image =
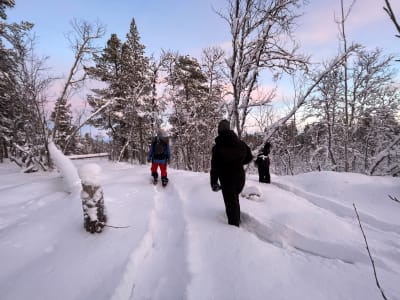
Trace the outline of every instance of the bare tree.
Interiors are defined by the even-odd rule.
[[[345,113],[345,133],[344,152],[345,168],[345,172],[349,171],[348,147],[349,139],[349,111],[348,88],[348,59],[347,55],[343,58],[344,78],[344,91]],[[343,53],[346,53],[348,48],[348,44],[345,27],[345,23],[350,13],[352,8],[355,3],[355,0],[353,0],[350,6],[346,12],[344,8],[343,0],[340,0],[341,6],[341,19],[337,22],[339,26],[340,35],[343,45]]]
[[[71,21],[73,32],[68,35],[67,38],[74,53],[74,60],[67,76],[61,93],[57,100],[60,103],[67,103],[68,98],[73,91],[83,86],[86,77],[86,73],[82,72],[85,64],[98,49],[93,43],[93,41],[102,37],[105,33],[105,28],[99,21],[92,24],[86,21],[79,21],[75,19]],[[59,111],[56,104],[54,115],[54,128],[52,138],[56,140],[58,132],[60,117]]]
[[[288,114],[272,124],[268,130],[265,137],[265,141],[269,139],[276,131],[281,126],[287,122],[306,101],[323,78],[333,70],[339,64],[343,61],[344,57],[349,55],[349,54],[354,51],[359,47],[356,45],[352,45],[354,46],[349,47],[345,53],[339,56],[328,65],[325,70],[322,71],[315,77],[310,85],[306,90],[306,91],[299,95],[296,103],[293,108]]]
[[[295,69],[306,66],[306,58],[296,54],[297,47],[291,38],[294,22],[299,15],[294,12],[300,6],[301,0],[289,0],[285,1],[277,0],[229,0],[228,15],[218,14],[229,23],[232,36],[232,55],[227,60],[233,99],[230,107],[229,116],[232,124],[237,130],[239,137],[241,137],[252,99],[252,94],[257,86],[257,82],[261,71],[266,69],[272,72],[276,80],[282,72],[291,72]]]
[[[11,110],[13,119],[12,124],[12,130],[13,136],[10,142],[10,149],[11,154],[10,159],[20,166],[24,172],[33,172],[41,169],[46,170],[51,164],[50,158],[48,154],[47,134],[47,122],[45,112],[45,107],[47,100],[45,92],[52,79],[45,74],[46,70],[45,65],[47,58],[40,58],[36,56],[34,49],[36,39],[34,35],[28,34],[15,41],[14,46],[14,66],[13,71],[14,77],[14,90],[12,95],[13,103]]]
[[[28,132],[26,132],[26,143],[30,145],[31,165],[26,168],[36,169],[39,165],[43,170],[47,170],[47,166],[52,166],[48,148],[48,134],[47,119],[45,111],[45,106],[47,103],[46,90],[54,78],[44,75],[47,70],[46,65],[47,57],[40,58],[36,56],[34,51],[35,35],[27,40],[25,57],[23,61],[20,65],[18,74],[20,85],[19,93],[22,101],[24,102],[29,120]]]
[[[391,7],[389,0],[385,0],[386,7],[383,7],[383,8],[386,12],[390,18],[394,25],[396,29],[399,34],[394,35],[399,38],[400,38],[400,27],[399,23],[398,23],[395,15]]]

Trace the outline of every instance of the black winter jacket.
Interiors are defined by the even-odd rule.
[[[242,165],[248,164],[253,158],[250,148],[242,141],[238,137],[232,130],[227,130],[219,133],[215,140],[215,144],[212,149],[212,153],[210,177],[211,186],[217,184],[219,179],[222,189],[232,189],[241,191],[245,182],[245,173]]]

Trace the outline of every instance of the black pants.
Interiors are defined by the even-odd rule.
[[[269,164],[258,165],[259,182],[268,183],[270,183],[271,182],[269,168]]]
[[[240,212],[239,195],[241,191],[241,189],[237,189],[231,188],[227,189],[223,187],[222,188],[222,192],[224,200],[226,210],[226,214],[228,219],[228,224],[232,225],[237,226],[239,227],[240,221]]]

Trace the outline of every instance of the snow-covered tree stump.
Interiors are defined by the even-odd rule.
[[[103,193],[102,188],[100,184],[99,177],[101,169],[97,164],[88,164],[80,167],[79,174],[81,179],[82,187],[81,196],[84,218],[84,227],[88,232],[93,233],[100,233],[107,222],[107,218],[105,210]]]

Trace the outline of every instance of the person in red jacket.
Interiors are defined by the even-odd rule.
[[[160,168],[162,185],[166,186],[168,182],[167,171],[167,165],[170,159],[170,148],[168,138],[164,135],[162,131],[159,132],[151,144],[148,155],[148,162],[151,162],[151,175],[153,178],[153,183],[157,185],[158,177],[158,168]]]
[[[211,167],[210,176],[210,182],[212,190],[216,192],[222,189],[222,193],[225,205],[229,225],[239,226],[240,222],[240,212],[239,195],[243,188],[245,183],[245,173],[243,165],[250,163],[253,157],[250,148],[242,141],[238,137],[230,128],[229,120],[221,120],[218,126],[218,135],[215,140],[215,144],[212,149]]]

